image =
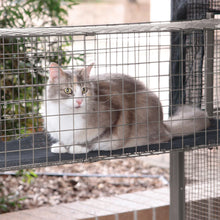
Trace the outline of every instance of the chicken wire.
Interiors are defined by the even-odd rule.
[[[50,62],[56,62],[64,69],[74,70],[78,68],[85,68],[94,63],[91,75],[95,76],[99,83],[101,74],[110,73],[110,80],[116,73],[120,75],[124,74],[148,87],[160,99],[164,120],[168,119],[168,111],[170,107],[169,100],[170,93],[175,91],[170,89],[169,84],[170,50],[171,52],[170,33],[179,32],[183,37],[185,33],[192,35],[196,40],[196,31],[201,30],[205,37],[210,31],[215,32],[220,28],[220,21],[216,19],[185,22],[177,23],[146,23],[119,25],[48,28],[0,29],[0,47],[1,87],[0,91],[1,103],[0,146],[1,170],[15,169],[25,167],[31,167],[87,161],[94,161],[122,157],[156,154],[176,149],[180,149],[218,145],[218,121],[214,120],[210,128],[197,133],[193,132],[191,136],[184,136],[180,133],[179,138],[163,141],[163,137],[159,134],[161,122],[157,121],[153,122],[158,126],[158,132],[154,134],[158,141],[154,143],[149,142],[149,134],[145,134],[146,144],[138,145],[138,136],[137,127],[133,146],[127,148],[122,144],[119,149],[110,148],[106,151],[101,150],[89,151],[89,143],[85,142],[86,152],[78,154],[72,153],[52,153],[50,147],[54,142],[43,125],[43,120],[50,115],[42,116],[40,110],[42,103],[47,100],[47,96],[43,96],[43,91],[47,86]],[[201,84],[201,94],[203,101],[203,108],[207,109],[207,103],[214,104],[218,113],[218,90],[219,86],[216,80],[211,88],[216,91],[214,100],[208,99],[206,81],[213,73],[204,66],[202,73],[203,78],[199,84]],[[208,58],[205,54],[204,61],[206,66],[207,60],[218,61],[218,56]],[[181,42],[177,45],[172,45],[180,48],[181,51],[185,50],[186,45]],[[188,43],[187,48],[195,48],[195,40]],[[205,41],[200,46],[206,49],[211,45]],[[132,94],[134,104],[138,93],[135,89]],[[102,144],[98,135],[95,139],[97,145]],[[55,128],[62,132],[60,121]],[[112,110],[110,101],[109,117],[111,121]],[[141,109],[149,109],[156,106],[142,106]],[[123,88],[118,96],[126,96]],[[175,92],[186,92],[181,88],[177,88]],[[144,122],[134,121],[135,126]],[[108,132],[112,133],[112,128],[110,123]],[[214,69],[214,77],[219,73]],[[110,98],[114,95],[110,93],[106,95]],[[127,110],[121,108],[122,115]],[[113,139],[110,134],[110,140],[112,146]],[[123,134],[120,141],[125,142]],[[175,58],[183,60],[184,56]],[[185,74],[182,68],[181,77]],[[135,104],[134,111],[139,108]],[[122,79],[122,89],[125,83]],[[56,115],[60,120],[61,114]],[[148,95],[148,91],[141,92]],[[159,118],[163,116],[158,112]],[[176,107],[173,102],[171,107]],[[125,122],[122,126],[128,126]],[[98,116],[98,123],[101,123]]]

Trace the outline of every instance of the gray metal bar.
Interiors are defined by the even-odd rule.
[[[205,50],[206,54],[205,59],[205,105],[208,116],[213,116],[213,77],[214,50],[214,31],[212,30],[206,30],[205,33]],[[207,13],[207,18],[214,18],[214,14],[212,13]]]
[[[20,37],[43,36],[59,36],[80,35],[91,35],[91,36],[99,34],[104,34],[129,33],[133,32],[137,33],[144,32],[163,32],[178,31],[193,30],[220,29],[220,19],[205,19],[201,20],[189,21],[176,22],[146,23],[126,24],[100,25],[80,26],[58,27],[24,28],[0,28],[0,37]]]
[[[184,176],[185,178],[184,171],[184,151],[171,151],[170,156],[170,211],[169,216],[170,220],[184,220],[185,218],[185,183]]]

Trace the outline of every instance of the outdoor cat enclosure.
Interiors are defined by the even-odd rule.
[[[220,26],[220,21],[216,19],[208,20],[171,23],[134,24],[101,26],[90,26],[55,28],[5,29],[0,29],[1,59],[1,88],[0,93],[1,101],[0,164],[1,170],[6,170],[18,168],[86,161],[94,161],[121,157],[153,154],[171,151],[175,149],[187,149],[218,146],[219,128],[218,114],[219,102],[219,83],[218,30]],[[162,104],[164,120],[168,120],[168,112],[184,104],[191,104],[195,111],[195,107],[203,108],[207,113],[211,121],[209,128],[187,136],[180,135],[176,138],[160,143],[147,144],[148,137],[146,133],[146,145],[141,146],[135,145],[128,148],[121,146],[121,149],[103,151],[99,150],[87,152],[82,154],[52,153],[50,147],[54,142],[43,126],[42,116],[39,112],[44,99],[43,92],[47,84],[49,67],[51,62],[56,62],[64,69],[86,68],[91,62],[95,63],[91,74],[96,75],[98,80],[101,74],[109,73],[110,77],[115,73],[128,75],[141,82],[157,95]],[[169,69],[173,62],[186,63],[189,68],[185,70],[180,64],[181,75],[170,74]],[[181,41],[179,45],[170,45],[170,35],[174,33],[179,33]],[[179,90],[172,90],[170,81],[176,77],[183,79],[179,86]],[[179,60],[170,60],[170,52],[179,49]],[[169,99],[174,93],[179,95],[178,103],[170,103]],[[197,39],[198,32],[204,36],[203,44],[198,44]],[[204,56],[194,56],[202,46],[205,51]],[[144,106],[143,108],[151,108],[154,106]],[[186,42],[186,36],[190,36]],[[111,109],[109,113],[111,119]],[[61,118],[61,114],[56,116]]]
[[[56,28],[0,29],[0,111],[1,115],[0,128],[0,170],[7,170],[80,162],[156,154],[168,152],[175,156],[171,163],[171,219],[192,219],[197,211],[198,216],[193,219],[200,219],[208,213],[209,217],[203,219],[218,219],[219,209],[219,185],[217,184],[219,175],[219,153],[218,149],[219,141],[219,95],[220,90],[219,77],[219,40],[220,20],[216,19],[196,21],[146,24],[146,23],[135,24],[100,26],[89,26]],[[107,73],[113,77],[115,73],[128,75],[136,81],[140,81],[158,96],[161,102],[164,120],[167,120],[177,107],[185,104],[191,105],[194,112],[197,107],[206,111],[211,123],[209,128],[184,136],[180,132],[179,137],[171,138],[171,140],[158,143],[147,144],[149,137],[146,133],[146,145],[135,145],[126,149],[123,145],[118,149],[89,151],[89,147],[86,153],[75,154],[57,152],[56,154],[51,152],[51,145],[55,142],[43,124],[44,119],[49,116],[42,116],[40,112],[41,106],[46,100],[43,91],[48,85],[49,68],[51,62],[57,63],[65,69],[72,71],[78,68],[85,68],[94,63],[91,75],[96,76],[98,80],[101,75]],[[206,163],[201,162],[204,166],[204,171],[194,176],[196,164],[200,166],[198,162],[192,163],[198,158],[190,160],[190,152],[194,155],[198,151],[209,151],[200,156]],[[200,174],[209,171],[208,181],[214,184],[211,187],[205,183],[206,178]],[[171,35],[179,36],[179,44],[170,43]],[[187,182],[186,189],[184,183],[184,172],[187,178],[192,178],[193,182]],[[183,151],[187,151],[189,155],[186,159],[184,169]],[[201,192],[196,194],[192,189],[200,191],[207,189],[204,196]],[[193,189],[190,184],[194,183],[195,176],[197,183]],[[61,122],[58,122],[55,129],[59,130]],[[178,67],[178,75],[172,70]],[[147,105],[141,107],[147,109],[153,106]],[[119,109],[122,113],[126,111],[131,109]],[[134,90],[133,94],[134,98],[138,91]],[[155,121],[158,127],[159,134],[159,121]],[[62,114],[57,114],[56,117],[61,118]],[[109,111],[109,118],[114,108]],[[155,134],[159,140],[161,135]],[[99,136],[95,141],[99,144]],[[122,88],[122,95],[126,95]],[[115,95],[110,93],[107,97]],[[134,119],[134,125],[138,122]],[[120,126],[126,126],[126,122]],[[110,133],[112,129],[109,123]]]

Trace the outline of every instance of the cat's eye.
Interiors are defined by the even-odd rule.
[[[86,94],[88,90],[88,88],[84,87],[82,87],[82,94]]]
[[[72,94],[72,89],[70,88],[65,88],[64,91],[66,94]]]

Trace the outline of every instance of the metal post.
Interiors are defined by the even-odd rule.
[[[206,53],[205,60],[205,105],[208,116],[213,116],[213,77],[214,50],[214,31],[212,30],[205,30],[205,49]],[[207,13],[207,18],[209,19],[214,18],[214,14],[212,13]]]
[[[170,220],[184,220],[185,218],[185,188],[184,161],[184,151],[171,151],[170,154],[170,212],[169,216]]]

